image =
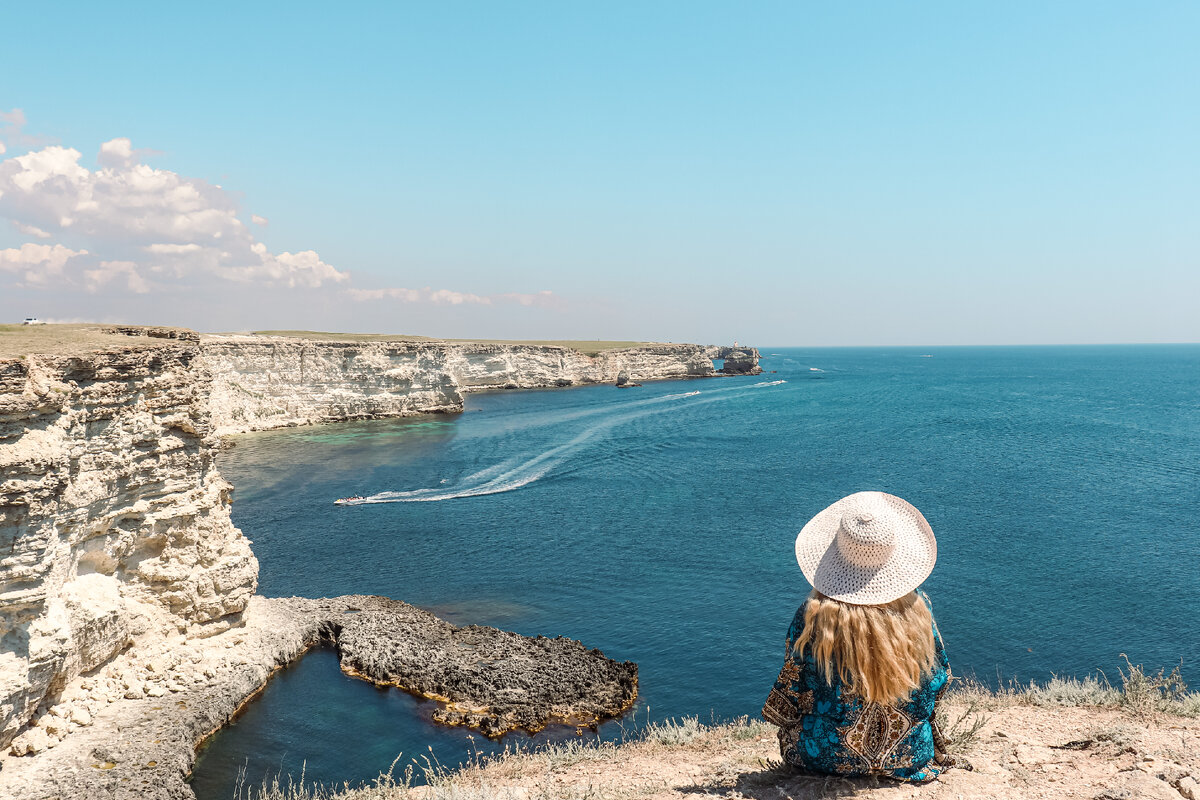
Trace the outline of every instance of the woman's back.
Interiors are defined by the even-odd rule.
[[[936,778],[934,717],[937,698],[949,680],[949,666],[936,625],[930,620],[934,652],[932,666],[921,673],[918,686],[899,699],[866,700],[860,687],[842,679],[838,664],[821,663],[814,651],[821,651],[810,638],[797,649],[816,598],[810,598],[797,612],[787,633],[785,663],[763,709],[763,717],[779,727],[780,752],[787,763],[815,772],[852,775],[880,774],[903,780],[922,782]],[[929,609],[929,599],[920,592],[918,603]]]
[[[923,782],[936,778],[946,760],[935,724],[937,698],[949,681],[949,666],[927,596],[916,591],[930,573],[937,558],[937,542],[926,518],[905,500],[881,491],[855,492],[829,506],[807,522],[796,538],[795,558],[814,591],[797,612],[788,631],[785,663],[764,707],[762,716],[779,727],[780,752],[787,763],[812,772],[851,775],[883,775],[903,780]]]

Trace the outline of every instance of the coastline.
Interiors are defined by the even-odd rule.
[[[551,723],[590,725],[626,710],[637,696],[637,665],[615,662],[573,640],[524,637],[483,626],[456,627],[421,609],[387,598],[358,596],[318,599],[253,597],[242,625],[200,640],[179,636],[145,637],[81,681],[71,684],[34,727],[15,740],[13,749],[37,748],[31,756],[4,755],[0,772],[0,793],[15,799],[96,796],[178,800],[195,797],[187,781],[202,743],[257,698],[270,679],[315,647],[330,647],[339,655],[344,674],[441,702],[436,722],[473,727],[492,737],[518,728],[534,732]],[[515,700],[504,693],[516,671],[522,680],[546,687],[539,697]],[[88,721],[51,747],[46,729],[77,719]],[[476,663],[507,661],[529,666],[478,670]],[[563,717],[560,709],[569,704],[573,713]]]
[[[674,344],[598,351],[593,357],[558,345],[390,341],[316,341],[290,337],[242,337],[216,345],[184,328],[49,326],[0,341],[0,522],[13,531],[13,554],[0,562],[0,582],[20,588],[0,595],[0,632],[24,642],[0,673],[0,789],[14,797],[42,797],[49,793],[175,798],[194,797],[187,782],[198,746],[256,697],[272,674],[319,642],[333,642],[342,654],[343,672],[449,702],[434,717],[445,724],[468,724],[494,736],[519,727],[535,732],[553,719],[583,725],[627,711],[637,694],[636,665],[619,665],[571,640],[530,638],[469,625],[483,640],[539,650],[524,661],[556,699],[510,709],[483,690],[463,691],[373,655],[370,645],[349,659],[348,625],[332,626],[331,609],[362,598],[268,600],[256,594],[258,564],[247,540],[229,520],[230,487],[214,466],[223,436],[239,431],[461,409],[464,393],[607,382],[624,373],[645,380],[757,373],[757,350]],[[447,646],[427,631],[405,639],[416,663],[434,663]],[[402,602],[370,597],[370,603],[413,609]],[[432,628],[460,631],[430,615]],[[565,715],[546,712],[551,705],[571,709]],[[725,359],[726,374],[718,371],[712,359]],[[502,669],[491,674],[503,686]]]

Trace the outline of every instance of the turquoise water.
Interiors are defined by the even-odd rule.
[[[762,376],[657,383],[630,390],[601,387],[473,395],[463,415],[323,426],[243,436],[220,465],[235,487],[234,520],[251,539],[261,563],[260,591],[268,596],[378,593],[429,608],[453,621],[491,624],[528,634],[567,635],[639,664],[641,701],[626,729],[650,719],[687,715],[719,719],[757,713],[782,658],[782,636],[807,587],[792,557],[793,536],[806,520],[830,502],[859,489],[882,489],[907,498],[926,514],[939,538],[939,562],[927,584],[955,671],[991,681],[1104,671],[1115,678],[1122,654],[1156,669],[1181,664],[1185,678],[1200,684],[1200,387],[1200,346],[765,350]],[[338,783],[372,779],[403,751],[402,764],[425,753],[451,765],[494,744],[429,722],[430,705],[395,690],[381,691],[340,675],[331,653],[314,653],[273,681],[261,699],[204,751],[193,782],[201,799],[230,797],[240,769],[252,785],[268,774],[305,772],[308,780]],[[378,496],[372,505],[335,508],[332,499],[354,493]],[[621,727],[610,722],[598,735],[621,736]]]

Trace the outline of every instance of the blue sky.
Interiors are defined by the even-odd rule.
[[[366,4],[6,4],[0,64],[0,227],[0,316],[175,323],[208,330],[290,327],[506,338],[626,338],[803,345],[1198,341],[1200,334],[1200,3],[678,3],[447,2]]]

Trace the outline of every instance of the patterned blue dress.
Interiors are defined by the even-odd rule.
[[[936,655],[934,669],[904,704],[864,703],[859,697],[845,693],[836,677],[829,685],[806,648],[801,659],[793,653],[793,644],[803,630],[805,605],[799,607],[787,633],[787,653],[783,667],[762,711],[764,719],[779,727],[780,752],[785,762],[810,772],[856,776],[876,775],[914,782],[933,781],[943,769],[935,760],[935,738],[942,750],[941,733],[935,730],[934,713],[938,698],[949,682],[950,668],[935,621],[934,628]],[[929,598],[922,592],[918,593],[928,606]]]

